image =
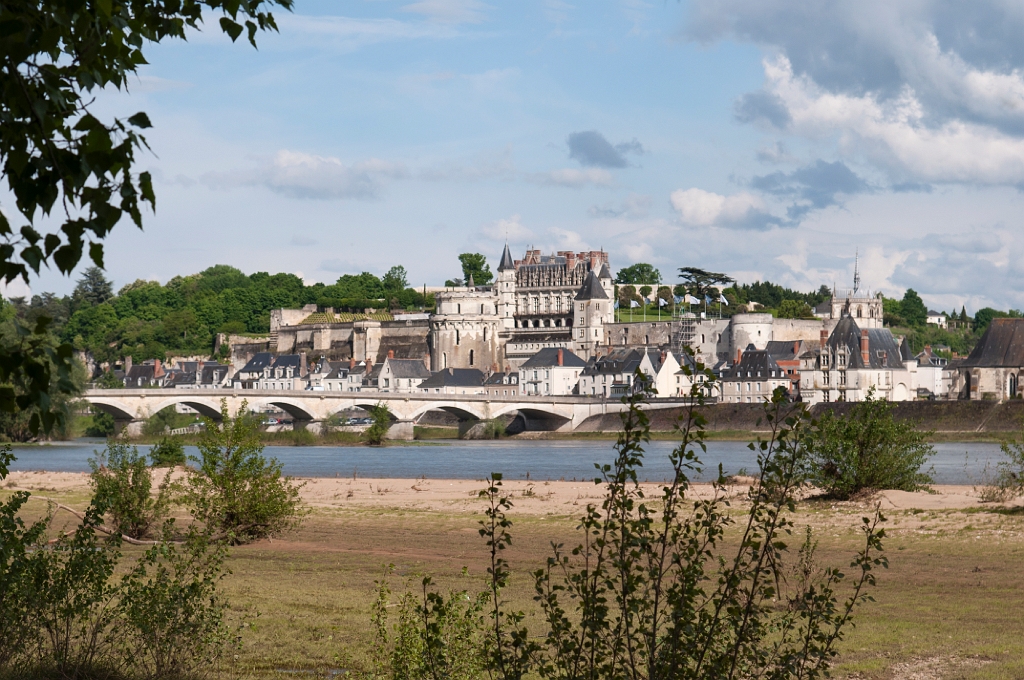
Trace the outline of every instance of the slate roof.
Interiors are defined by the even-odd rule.
[[[255,373],[262,374],[263,369],[273,363],[273,355],[268,352],[262,352],[254,355],[250,361],[238,372],[241,373]]]
[[[487,385],[514,385],[519,383],[518,375],[519,376],[518,372],[495,372],[488,377],[485,383]]]
[[[604,262],[598,274],[598,278],[602,279],[607,278],[612,278],[612,276],[608,263]]]
[[[497,269],[499,272],[516,268],[512,257],[507,243],[506,242],[501,259]]]
[[[768,341],[765,352],[775,361],[795,361],[799,359],[799,353],[806,351],[805,343],[801,341]]]
[[[350,370],[347,365],[341,365],[333,368],[324,378],[326,381],[327,379],[336,380],[340,379],[342,380],[346,379],[349,374]]]
[[[412,359],[396,359],[388,358],[386,362],[395,378],[425,379],[430,377],[431,373],[422,360]]]
[[[429,378],[420,384],[419,387],[425,389],[429,388],[452,387],[478,387],[484,385],[484,375],[480,370],[473,368],[466,369],[452,368],[447,368],[435,373]]]
[[[591,360],[581,374],[585,376],[608,374],[632,374],[641,364],[644,354],[643,350],[622,348],[615,350],[604,356]]]
[[[302,369],[302,359],[300,355],[296,354],[290,354],[288,355],[281,355],[274,361],[273,366],[275,368],[282,368],[293,367],[297,369]]]
[[[757,350],[751,345],[742,353],[740,362],[721,373],[722,380],[735,380],[756,378],[767,379],[784,377],[784,371],[777,363],[768,350]]]
[[[852,317],[846,316],[839,322],[828,339],[827,346],[833,349],[846,346],[848,354],[848,368],[880,368],[900,369],[904,368],[901,358],[901,351],[896,339],[889,329],[867,329],[869,341],[869,365],[865,366],[861,353],[860,346],[861,330]]]
[[[522,364],[521,368],[552,367],[558,365],[558,348],[545,348],[540,350],[528,359]],[[571,351],[567,349],[562,349],[563,355],[563,367],[574,367],[583,368],[587,366],[587,362]]]
[[[1024,366],[1024,319],[1010,318],[997,318],[992,320],[982,337],[970,354],[959,366],[966,367],[1019,367]]]
[[[609,297],[592,269],[588,274],[581,288],[575,298],[578,301],[609,299]]]

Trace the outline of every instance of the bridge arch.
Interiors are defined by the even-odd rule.
[[[185,394],[186,395],[175,395],[160,402],[155,406],[149,415],[153,415],[172,405],[182,404],[194,409],[202,415],[217,421],[221,419],[220,405],[215,401]]]
[[[429,403],[413,411],[409,416],[408,420],[417,420],[426,413],[433,410],[441,410],[456,416],[461,420],[481,420],[485,419],[484,415],[478,411],[467,408],[468,404],[456,405],[451,403],[441,402],[436,403]]]
[[[137,416],[129,407],[119,400],[110,398],[85,396],[86,401],[97,408],[114,417],[115,420],[126,421],[136,420]]]
[[[254,401],[250,407],[256,409],[261,406],[271,405],[281,409],[290,415],[294,420],[312,421],[317,419],[316,415],[298,400],[285,397],[270,397]]]
[[[512,414],[516,414],[522,418],[524,422],[525,429],[530,430],[551,431],[560,429],[572,421],[572,415],[568,416],[551,409],[535,406],[525,406],[521,404],[513,404],[494,413],[495,418]]]

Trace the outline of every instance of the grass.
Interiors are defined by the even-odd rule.
[[[396,565],[391,589],[399,593],[407,584],[415,590],[422,575],[431,574],[441,589],[481,589],[486,568],[486,549],[477,533],[479,513],[382,508],[318,508],[298,531],[275,540],[232,549],[227,565],[232,572],[223,582],[234,626],[244,623],[240,648],[227,655],[219,668],[225,677],[281,678],[280,669],[320,672],[361,667],[370,643],[369,615],[375,583],[387,563]],[[885,544],[891,568],[880,572],[874,601],[861,608],[841,647],[834,677],[879,680],[894,677],[893,667],[920,659],[970,658],[976,660],[949,677],[983,680],[1024,678],[1024,589],[1020,589],[1020,564],[1024,563],[1024,514],[985,509],[969,511],[906,510],[890,513]],[[506,554],[516,572],[510,592],[514,607],[529,611],[527,622],[536,633],[542,629],[532,598],[532,583],[526,574],[547,558],[552,540],[572,546],[578,539],[573,516],[516,516],[513,508],[515,542]],[[859,519],[869,508],[853,504],[813,501],[800,504],[795,516],[798,536],[809,523],[819,539],[819,564],[845,566],[860,543]],[[83,490],[62,497],[79,508],[88,500]],[[31,516],[45,512],[45,503],[29,503]],[[468,578],[459,575],[463,566],[470,568]]]

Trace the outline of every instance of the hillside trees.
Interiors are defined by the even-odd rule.
[[[636,286],[641,285],[654,285],[660,283],[662,280],[659,270],[647,263],[636,263],[627,267],[621,269],[616,273],[615,283],[620,284],[628,284]]]

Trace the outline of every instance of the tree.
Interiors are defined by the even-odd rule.
[[[477,253],[463,253],[458,256],[462,266],[463,278],[467,286],[471,277],[475,285],[488,285],[491,281],[493,277],[492,273],[484,255]]]
[[[782,300],[778,306],[776,316],[779,318],[800,319],[813,318],[813,311],[807,303],[793,300]]]
[[[994,318],[1004,318],[1010,315],[1004,312],[989,307],[985,307],[976,311],[974,318],[974,331],[981,332],[988,328]]]
[[[819,428],[809,446],[811,454],[809,473],[810,480],[832,497],[846,499],[861,491],[888,489],[910,491],[920,490],[932,481],[929,474],[921,472],[921,468],[935,450],[924,440],[928,433],[918,432],[911,422],[895,420],[893,413],[895,405],[887,401],[873,398],[873,390],[864,401],[856,403],[845,416],[828,411],[819,419]]]
[[[104,451],[88,461],[91,469],[90,484],[93,488],[96,504],[104,509],[111,519],[111,525],[116,533],[136,539],[141,539],[166,515],[170,501],[170,488],[171,476],[167,473],[159,486],[156,497],[151,497],[152,479],[144,456],[140,455],[136,447],[129,445],[126,438],[109,441]]]
[[[112,283],[105,277],[103,270],[98,267],[94,266],[85,270],[82,277],[78,281],[72,296],[72,307],[77,308],[84,306],[95,306],[107,301],[114,296]]]
[[[370,413],[372,422],[369,428],[365,432],[365,436],[368,443],[373,446],[380,446],[385,442],[387,433],[391,425],[392,414],[386,404],[380,402],[371,409]]]
[[[717,273],[694,267],[679,268],[679,275],[689,292],[702,300],[713,292],[717,295],[718,291],[717,287],[734,282],[734,279],[723,273]]]
[[[0,155],[2,178],[12,196],[16,213],[0,207],[0,233],[7,241],[0,246],[0,278],[9,283],[18,277],[28,283],[30,275],[52,261],[60,272],[70,275],[88,246],[89,257],[98,268],[103,266],[103,241],[125,214],[141,229],[143,206],[155,207],[156,200],[149,172],[135,173],[135,152],[147,148],[141,131],[151,126],[145,112],[104,123],[91,112],[94,92],[108,88],[123,90],[141,65],[146,63],[144,47],[168,38],[184,39],[189,31],[200,28],[204,9],[220,12],[219,26],[235,41],[244,31],[252,45],[258,30],[277,30],[267,6],[291,7],[293,0],[186,0],[174,3],[114,0],[92,4],[63,0],[43,3],[8,2],[0,6],[0,54],[5,55],[0,68]],[[12,387],[0,396],[1,410],[37,404],[41,411],[31,425],[48,429],[61,417],[46,407],[46,396],[54,389],[61,390],[71,369],[71,346],[64,344],[55,351],[36,341],[26,341],[20,348],[0,347],[0,383],[22,388],[17,398]],[[42,320],[26,332],[44,336],[48,326]],[[57,226],[47,234],[36,229],[41,224]],[[52,216],[53,206],[58,205],[61,217]],[[51,365],[58,376],[51,380]]]
[[[909,326],[917,328],[924,326],[927,321],[928,311],[920,297],[913,289],[908,289],[900,303],[901,314],[904,320]]]
[[[275,459],[266,460],[262,455],[263,445],[260,440],[259,417],[249,412],[245,401],[233,418],[229,413],[226,400],[222,400],[220,423],[206,417],[204,431],[198,443],[199,455],[189,457],[197,466],[188,468],[186,502],[194,518],[210,530],[234,544],[241,544],[278,534],[297,525],[303,514],[299,490],[290,477],[282,476],[282,465]]]
[[[650,285],[642,285],[639,289],[640,296],[646,301],[653,289]]]
[[[635,285],[644,284],[648,284],[652,285],[660,283],[662,280],[660,272],[650,264],[644,263],[637,263],[619,270],[616,276],[615,283],[622,284],[631,284]]]
[[[406,270],[402,265],[392,266],[381,280],[385,293],[392,296],[408,287]]]

